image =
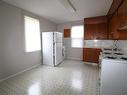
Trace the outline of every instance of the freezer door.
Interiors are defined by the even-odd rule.
[[[57,65],[61,63],[63,59],[62,52],[62,43],[55,43],[55,65]]]
[[[54,66],[54,62],[53,58],[54,60],[53,55],[53,32],[43,32],[42,35],[42,50],[43,60],[43,64],[50,65],[50,66]]]
[[[58,32],[54,32],[54,41],[57,43],[62,43],[63,41],[63,33]]]

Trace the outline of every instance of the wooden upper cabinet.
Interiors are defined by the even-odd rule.
[[[105,16],[97,16],[99,17],[95,17],[85,18],[84,20],[84,24],[94,24],[103,23],[107,23],[107,17]]]
[[[94,39],[103,40],[104,40],[108,39],[108,32],[107,27],[108,29],[107,24],[108,23],[100,23],[94,26],[96,26],[96,31],[94,31]]]
[[[118,17],[117,13],[115,14],[114,14],[112,18],[110,24],[111,22],[110,26],[111,24],[111,30],[110,28],[111,32],[111,33],[116,32],[117,32],[119,24],[118,23]]]
[[[84,20],[84,39],[87,40],[92,40],[96,39],[100,40],[104,40],[108,39],[108,30],[107,21],[107,17],[106,16],[102,16],[102,17],[86,18]]]
[[[91,24],[85,24],[84,27],[84,39],[86,40],[90,40],[94,39],[94,31],[96,30],[95,25]]]
[[[122,25],[126,23],[127,23],[127,0],[124,0],[124,1],[120,7],[118,9],[118,17],[120,25]]]
[[[70,38],[71,33],[71,29],[64,29],[64,38]]]
[[[111,36],[112,34],[112,38],[110,39],[117,40],[119,38],[118,29],[118,28],[120,25],[119,24],[118,13],[116,12],[112,17],[109,23],[110,27],[109,25],[110,30],[109,28],[110,34]]]
[[[110,39],[117,40],[127,40],[127,31],[126,30],[124,31],[119,30],[119,26],[120,27],[122,23],[123,23],[125,22],[121,21],[121,16],[120,19],[118,13],[117,13],[115,14],[114,14],[109,23],[109,29],[110,33],[109,36],[110,34],[112,38]]]
[[[127,40],[127,31],[123,31],[125,30],[118,32],[119,36],[118,34],[118,39],[123,40]]]
[[[109,25],[109,31],[110,39],[111,39],[115,40],[113,39],[117,40],[127,40],[127,30],[120,30],[121,27],[126,23],[127,23],[127,0],[119,0],[119,2],[116,0],[114,0],[114,4],[111,4],[115,6],[117,4],[118,5],[119,3],[119,6],[117,6],[117,10],[111,15],[113,16],[109,18],[109,22],[108,27]],[[109,10],[114,10],[112,9],[111,9]],[[111,8],[113,8],[112,6]]]
[[[118,31],[114,33],[113,34],[113,40],[127,40],[127,31],[123,31],[125,30],[121,31]]]
[[[107,17],[111,17],[112,15],[113,14],[117,11],[118,7],[122,4],[124,0],[113,0],[112,4],[110,8],[110,10],[109,10],[107,15],[109,16]]]

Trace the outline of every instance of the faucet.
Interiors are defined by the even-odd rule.
[[[113,50],[117,51],[118,49],[117,44],[118,40],[114,40]]]

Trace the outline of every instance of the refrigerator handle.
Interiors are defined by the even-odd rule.
[[[53,64],[55,68],[55,35],[53,31]]]

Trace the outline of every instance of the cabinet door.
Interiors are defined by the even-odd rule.
[[[69,29],[64,29],[64,38],[70,38],[71,30]]]
[[[84,39],[86,40],[90,40],[94,39],[94,34],[93,34],[96,29],[97,28],[93,25],[95,24],[88,24],[84,25]]]
[[[84,39],[87,40],[92,40],[96,39],[100,40],[104,40],[108,39],[108,34],[107,30],[108,32],[107,27],[107,23],[100,23],[98,24],[86,24],[85,27]]]
[[[104,40],[108,39],[108,31],[107,33],[108,29],[107,31],[108,26],[107,28],[107,23],[101,23],[94,25],[96,26],[96,30],[94,32],[94,39],[103,40]]]
[[[127,40],[127,31],[119,31],[118,34],[119,38],[117,39],[122,40]]]
[[[114,14],[111,20],[111,29],[112,33],[117,32],[118,26],[118,21],[117,14],[118,13]]]
[[[84,32],[85,30],[84,35],[84,39],[87,40],[93,40],[97,39],[100,40],[104,40],[108,39],[108,30],[107,23],[98,23],[96,24],[85,24],[84,27]]]
[[[118,12],[118,15],[117,13],[113,15],[112,19],[110,21],[109,25],[111,25],[110,28],[110,30],[112,34],[112,39],[115,40],[127,40],[127,31],[122,31],[118,30],[122,23],[124,23],[125,19],[122,18],[125,18],[121,16],[123,16],[123,12],[119,11],[122,10],[121,8]]]
[[[112,39],[123,40],[127,40],[127,36],[125,35],[127,35],[127,31],[120,31],[119,28],[125,24],[126,22],[127,24],[127,0],[116,0],[115,2],[114,0],[114,5],[115,7],[116,6],[116,9],[117,8],[119,9],[115,10],[117,11],[113,11],[115,12],[111,18],[110,18],[109,22],[109,26],[110,38],[112,35]],[[119,4],[123,1],[123,3],[121,5]],[[114,9],[114,7],[113,7],[110,9]],[[120,7],[118,8],[118,7],[119,6]],[[117,6],[116,5],[119,5]]]
[[[83,61],[87,62],[98,63],[99,63],[99,57],[101,50],[102,49],[90,48],[84,48],[83,51]]]
[[[112,40],[113,39],[112,26],[112,20],[109,20],[108,25],[108,39]]]
[[[110,27],[110,31],[112,35],[112,39],[115,40],[119,39],[119,36],[118,29],[120,26],[118,17],[118,13],[116,12],[113,16],[110,21],[110,25],[109,23]]]
[[[84,39],[87,40],[92,40],[96,39],[100,40],[104,40],[108,39],[108,32],[107,27],[108,29],[107,24],[107,17],[105,16],[101,16],[99,17],[85,18],[84,21]]]
[[[99,57],[101,50],[102,49],[94,49],[93,52],[93,62],[95,63],[99,63]]]
[[[93,51],[92,50],[94,49],[84,48],[83,51],[83,61],[90,62],[94,62],[92,61],[93,59],[93,55],[92,57],[93,53],[92,55]]]
[[[113,34],[113,40],[119,40],[119,32],[113,32],[112,36]]]
[[[120,6],[118,10],[118,14],[119,18],[118,18],[120,21],[120,25],[122,25],[126,23],[127,21],[127,0],[124,0],[123,4]]]

